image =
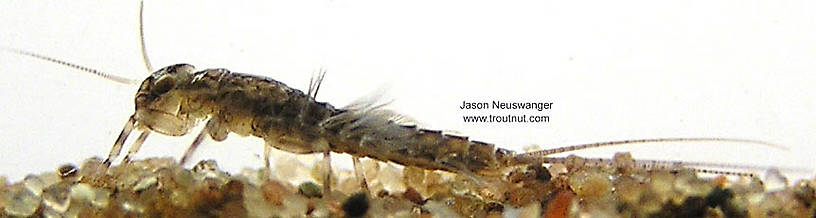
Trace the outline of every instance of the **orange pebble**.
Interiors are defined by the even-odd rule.
[[[550,201],[547,206],[546,212],[544,213],[544,217],[549,218],[563,218],[567,217],[569,208],[575,195],[572,191],[562,191],[557,194],[555,198]]]

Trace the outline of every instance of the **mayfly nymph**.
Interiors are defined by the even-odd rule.
[[[323,153],[327,158],[330,152],[351,154],[354,158],[355,166],[361,156],[431,170],[442,170],[473,177],[500,177],[509,168],[522,165],[566,162],[567,158],[547,156],[552,154],[597,147],[639,143],[701,141],[724,141],[773,145],[759,141],[717,138],[675,138],[641,139],[584,144],[518,154],[510,150],[497,147],[493,144],[471,140],[467,137],[445,134],[440,131],[424,129],[399,122],[399,115],[383,108],[385,104],[372,101],[354,104],[340,108],[315,100],[324,74],[314,79],[307,92],[300,91],[274,79],[229,71],[225,69],[208,69],[197,71],[192,65],[186,64],[171,65],[154,72],[140,83],[53,58],[22,50],[6,48],[6,51],[54,62],[98,75],[116,82],[141,85],[135,96],[135,110],[126,123],[105,161],[108,165],[120,155],[124,143],[134,129],[142,130],[122,161],[129,161],[151,132],[174,136],[187,135],[200,121],[205,121],[205,125],[180,160],[183,165],[207,136],[219,142],[225,140],[229,133],[262,138],[265,142],[264,164],[269,167],[269,149],[273,148],[296,154]],[[683,162],[639,160],[634,162],[640,167],[668,167],[680,164],[703,166],[713,166],[717,165]],[[610,159],[592,159],[588,162],[599,164],[611,164]],[[750,175],[746,173],[706,170],[698,170],[723,174]],[[142,43],[142,50],[146,68],[152,72],[151,67]]]
[[[518,165],[565,162],[565,158],[546,156],[553,154],[596,147],[638,143],[692,141],[731,141],[772,145],[762,142],[750,140],[711,138],[669,138],[628,140],[577,145],[519,154],[487,143],[470,140],[466,137],[444,134],[440,131],[419,128],[415,125],[404,125],[395,121],[398,115],[373,102],[357,104],[342,108],[336,108],[330,104],[316,101],[314,97],[318,91],[322,76],[317,79],[306,93],[270,78],[233,72],[225,69],[209,69],[198,71],[190,64],[177,64],[160,69],[143,81],[135,96],[135,112],[128,120],[105,162],[109,164],[119,155],[123,144],[134,128],[142,131],[123,161],[129,161],[132,154],[136,153],[150,132],[173,136],[185,135],[201,121],[206,120],[205,126],[181,159],[181,163],[185,162],[206,135],[217,141],[225,140],[230,132],[245,136],[255,136],[266,140],[266,150],[273,148],[297,154],[338,152],[350,154],[356,158],[364,157],[432,170],[441,170],[478,176],[500,176],[504,169]],[[636,163],[642,167],[669,166],[680,164],[695,165],[688,162],[652,161],[640,160]],[[64,64],[67,62],[20,50],[8,50],[13,52]],[[610,164],[609,159],[592,159],[595,164]],[[93,70],[83,69],[108,78],[113,77]],[[269,165],[269,152],[265,153],[265,162]],[[114,76],[114,80],[127,81]]]

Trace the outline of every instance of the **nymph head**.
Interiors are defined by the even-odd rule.
[[[179,110],[183,102],[184,98],[179,88],[181,84],[189,83],[195,70],[194,66],[187,64],[176,64],[160,69],[143,81],[136,95],[135,100],[136,111],[135,115],[138,125],[163,134],[176,136],[186,134],[195,124],[193,119],[187,119],[179,115]]]

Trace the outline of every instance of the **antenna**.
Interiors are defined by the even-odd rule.
[[[148,73],[152,73],[154,71],[151,63],[147,54],[146,44],[145,43],[144,36],[143,19],[144,5],[144,1],[140,1],[139,20],[139,28],[140,42],[141,52],[145,66],[148,71]]]
[[[138,85],[141,81],[128,78],[118,76],[107,73],[102,71],[76,64],[63,60],[39,54],[32,52],[19,49],[4,47],[0,47],[0,50],[16,54],[35,58],[58,64],[69,67],[95,75],[111,81],[123,84],[130,85]]]

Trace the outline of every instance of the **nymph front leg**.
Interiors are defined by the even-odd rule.
[[[129,163],[132,157],[136,153],[137,153],[141,146],[144,142],[151,131],[150,130],[146,130],[141,133],[137,139],[131,146],[121,163],[123,164],[125,163]]]
[[[123,145],[126,140],[133,129],[136,121],[133,114],[128,120],[122,130],[120,134],[112,147],[110,152],[108,158],[103,162],[105,166],[110,166],[113,160],[117,158],[121,151]]]

